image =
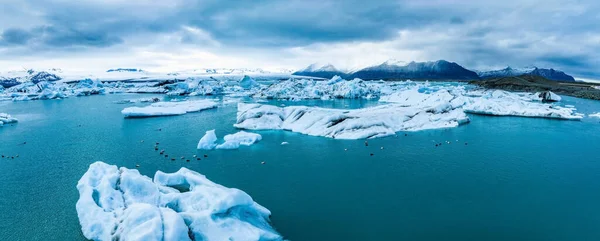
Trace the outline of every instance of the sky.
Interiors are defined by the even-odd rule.
[[[553,0],[514,0],[492,1],[470,0],[369,0],[240,0],[236,1],[214,0],[174,0],[164,1],[142,0],[1,0],[0,29],[0,70],[31,68],[57,68],[79,70],[103,70],[111,68],[139,68],[155,71],[173,71],[200,68],[230,68],[299,69],[315,62],[332,64],[341,69],[353,69],[381,63],[389,59],[404,61],[432,61],[442,59],[458,63],[468,69],[483,70],[500,68],[537,66],[562,70],[578,78],[587,79],[600,79],[600,3],[596,0],[577,1]]]

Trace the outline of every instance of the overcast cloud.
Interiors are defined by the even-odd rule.
[[[534,66],[559,69],[581,78],[600,79],[600,4],[595,1],[555,1],[509,0],[488,2],[471,0],[397,1],[380,0],[364,1],[355,0],[339,1],[334,0],[246,1],[181,0],[161,1],[86,0],[80,1],[54,0],[2,0],[0,20],[0,69],[57,67],[83,69],[103,69],[117,67],[136,67],[162,71],[207,67],[231,67],[300,68],[313,62],[329,62],[341,68],[355,68],[382,62],[388,59],[423,61],[445,59],[473,69]]]

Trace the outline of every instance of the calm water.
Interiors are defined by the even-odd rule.
[[[600,240],[600,120],[564,121],[528,118],[473,116],[470,124],[453,129],[405,133],[392,137],[370,140],[367,148],[362,140],[345,141],[309,136],[283,131],[261,131],[264,140],[253,146],[225,151],[196,151],[196,144],[206,130],[216,129],[219,137],[236,131],[233,127],[236,111],[235,105],[182,116],[140,119],[124,119],[119,111],[128,105],[113,104],[117,100],[142,97],[138,95],[108,95],[48,101],[17,102],[0,102],[0,112],[7,112],[18,118],[20,123],[0,128],[0,154],[20,157],[13,159],[0,159],[0,240],[85,240],[81,233],[75,209],[78,194],[75,185],[90,163],[100,160],[133,169],[138,163],[143,174],[152,176],[157,169],[169,172],[186,167],[202,173],[215,182],[244,190],[258,202],[272,211],[272,220],[275,227],[290,240],[525,240],[535,241],[570,240]],[[285,104],[323,105],[335,108],[355,108],[377,104],[371,101],[312,101]],[[170,155],[189,157],[194,154],[209,154],[208,158],[188,163],[178,160],[173,162],[159,155],[152,149],[155,141]],[[566,102],[576,105],[582,112],[600,111],[600,102],[567,98]],[[453,142],[436,148],[433,144],[445,141]],[[284,141],[290,142],[286,147],[279,144]]]

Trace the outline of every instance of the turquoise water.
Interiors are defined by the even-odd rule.
[[[13,159],[0,159],[0,240],[85,240],[81,233],[75,209],[78,194],[75,185],[92,161],[102,161],[130,168],[140,165],[139,169],[143,174],[152,176],[157,169],[169,172],[186,167],[202,173],[212,180],[226,186],[242,189],[271,211],[274,226],[289,240],[514,240],[548,241],[557,240],[600,240],[600,120],[564,121],[530,118],[471,116],[471,123],[458,128],[418,132],[400,133],[396,136],[372,140],[365,146],[363,140],[349,141],[335,140],[282,131],[260,131],[264,140],[251,147],[243,147],[238,150],[196,151],[196,144],[206,130],[216,129],[219,137],[237,131],[231,126],[235,121],[236,107],[232,105],[182,116],[124,120],[119,111],[126,106],[112,103],[118,100],[141,97],[137,95],[107,95],[48,101],[16,102],[0,102],[0,112],[7,112],[18,118],[20,123],[0,128],[0,154],[20,157]],[[378,104],[372,101],[336,101],[285,102],[286,104],[321,105],[336,108],[355,108]],[[600,111],[600,102],[565,97],[565,102],[576,106],[584,113]],[[190,157],[194,154],[209,154],[200,161],[170,161],[153,150],[154,142],[158,142],[168,155]],[[446,141],[453,142],[437,147],[433,144]],[[290,142],[286,147],[279,144],[284,141]]]

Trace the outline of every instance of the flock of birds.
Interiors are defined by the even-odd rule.
[[[169,158],[169,156],[163,148],[161,151],[160,149],[159,155],[166,157],[164,158]],[[159,150],[159,142],[156,142],[154,146],[154,150],[157,151]],[[193,154],[192,159],[201,160],[201,157],[197,155]],[[183,156],[180,157],[180,158],[182,160],[186,160],[184,161],[189,162],[192,160]],[[177,159],[174,157],[170,157],[171,161],[175,161]],[[204,158],[208,158],[208,156],[207,154],[203,154]],[[136,163],[136,167],[140,167],[140,165]],[[139,141],[142,143],[145,141],[143,140]]]

